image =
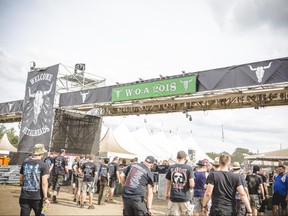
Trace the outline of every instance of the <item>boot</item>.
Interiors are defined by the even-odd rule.
[[[57,203],[56,196],[54,194],[52,198],[52,203]]]

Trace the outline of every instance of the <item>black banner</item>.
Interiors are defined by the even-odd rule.
[[[89,104],[106,102],[111,101],[111,98],[112,86],[107,86],[109,87],[104,87],[84,90],[60,94],[60,99],[59,106],[69,106],[85,104]]]
[[[23,108],[23,100],[16,100],[18,101],[13,101],[2,103],[0,103],[0,114],[7,114],[11,113],[22,112]]]
[[[24,102],[24,106],[22,116],[22,120],[20,134],[20,141],[18,147],[18,152],[32,152],[35,144],[40,143],[44,144],[47,150],[49,145],[51,135],[53,119],[53,108],[55,93],[57,77],[59,65],[55,65],[44,69],[36,71],[29,72],[26,84],[26,89]]]

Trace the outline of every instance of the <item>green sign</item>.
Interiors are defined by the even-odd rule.
[[[159,80],[154,82],[150,82],[132,85],[126,86],[121,86],[112,88],[112,102],[130,100],[150,98],[170,96],[174,95],[187,94],[196,92],[196,76],[185,76],[185,77],[163,80]]]

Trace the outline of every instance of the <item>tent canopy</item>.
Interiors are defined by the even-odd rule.
[[[10,142],[8,138],[6,132],[1,139],[0,142],[0,150],[7,150],[12,152],[16,152],[17,150]]]

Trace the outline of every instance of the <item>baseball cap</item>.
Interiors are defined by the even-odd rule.
[[[187,155],[185,151],[179,151],[177,154],[177,159],[182,159],[186,157]]]
[[[240,164],[239,162],[234,162],[232,166],[232,167],[234,170],[241,169]]]
[[[34,155],[38,155],[45,154],[47,151],[45,148],[44,144],[35,144],[33,152]]]
[[[155,158],[152,156],[146,156],[148,157],[144,160],[147,162],[153,164],[155,162]]]

